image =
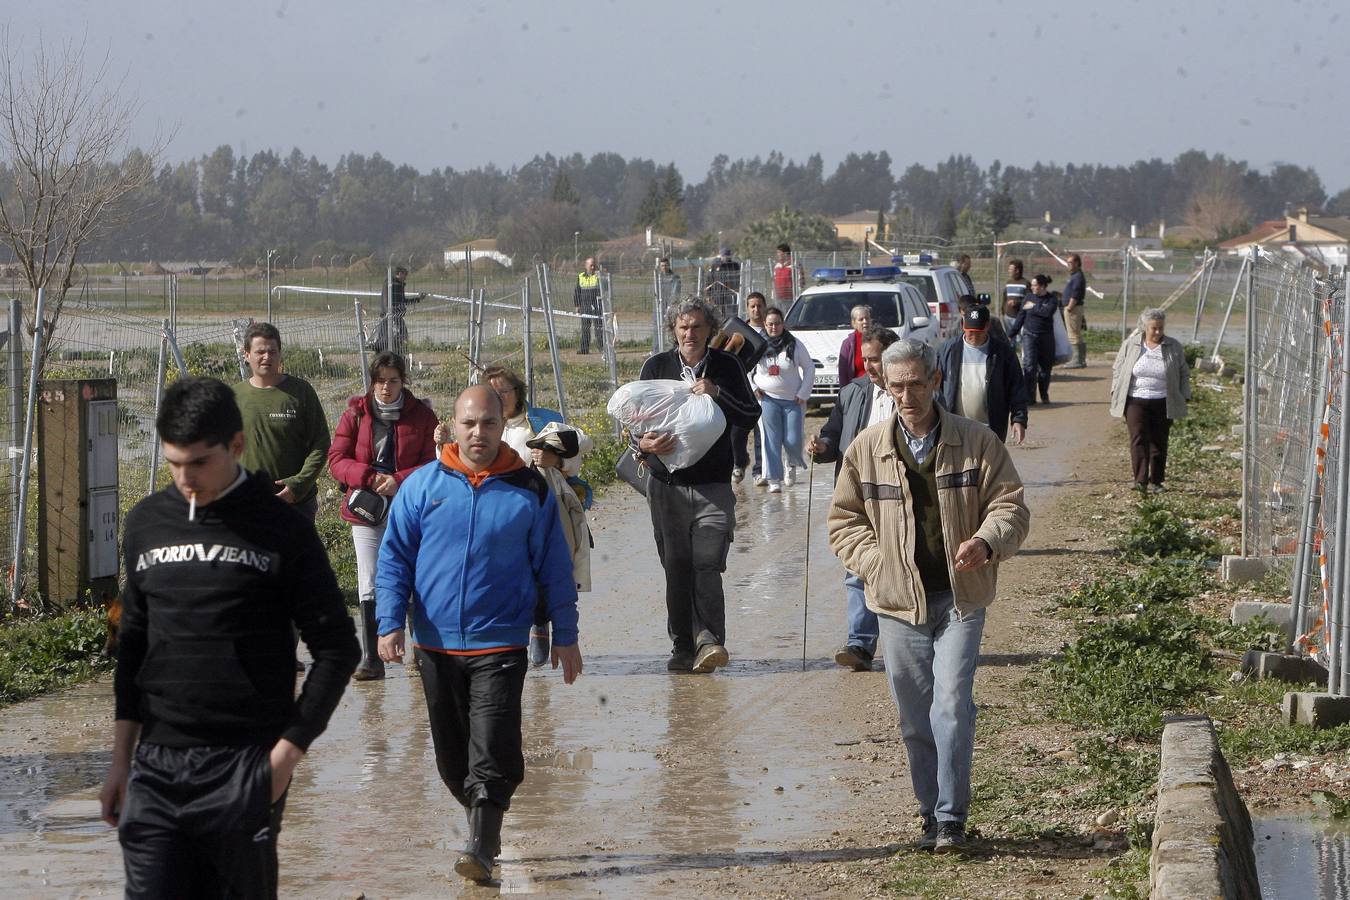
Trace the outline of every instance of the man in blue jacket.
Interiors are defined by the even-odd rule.
[[[506,422],[500,397],[488,385],[476,385],[462,392],[454,406],[455,443],[445,444],[438,461],[427,464],[404,481],[391,506],[379,558],[376,585],[380,657],[387,662],[402,662],[405,649],[404,627],[408,596],[413,597],[413,644],[420,669],[440,776],[468,814],[469,840],[453,869],[468,881],[488,882],[500,848],[501,819],[524,775],[521,729],[521,697],[527,668],[526,649],[538,596],[545,597],[553,627],[552,664],[570,685],[583,670],[577,631],[577,595],[572,565],[555,500],[544,479],[501,440]]]

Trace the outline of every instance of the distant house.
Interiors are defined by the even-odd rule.
[[[608,262],[612,265],[618,265],[621,260],[629,261],[643,257],[655,258],[662,255],[684,256],[694,243],[690,239],[661,234],[649,229],[644,231],[619,237],[599,244],[596,248],[596,254],[599,259]]]
[[[1350,255],[1350,218],[1317,215],[1304,206],[1282,220],[1267,220],[1249,232],[1219,244],[1219,249],[1231,254],[1245,253],[1254,245],[1280,251],[1323,268],[1334,266],[1345,267]]]
[[[868,239],[878,240],[885,236],[875,234],[879,214],[879,210],[861,210],[849,214],[833,217],[831,221],[835,229],[837,241],[850,241],[855,246],[862,247]]]
[[[446,266],[464,263],[466,254],[471,262],[483,259],[489,259],[505,267],[511,267],[513,263],[512,258],[499,251],[497,239],[478,239],[454,245],[445,249],[444,254],[444,262]]]

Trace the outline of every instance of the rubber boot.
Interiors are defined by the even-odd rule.
[[[500,806],[490,802],[484,802],[469,809],[469,837],[466,846],[454,865],[454,871],[467,880],[481,883],[490,881],[496,858],[500,852],[500,837],[504,811]]]
[[[360,605],[362,617],[361,630],[363,653],[362,661],[353,675],[353,680],[362,681],[383,679],[385,675],[384,662],[378,657],[377,642],[376,605],[374,601],[361,601]]]
[[[1084,368],[1087,364],[1087,347],[1086,342],[1080,342],[1075,347],[1075,360],[1078,368]]]

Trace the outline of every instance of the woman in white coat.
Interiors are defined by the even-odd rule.
[[[1143,493],[1164,491],[1165,470],[1171,423],[1187,416],[1187,403],[1191,396],[1189,369],[1181,343],[1165,334],[1165,312],[1153,307],[1141,313],[1138,328],[1124,340],[1114,362],[1110,413],[1114,416],[1125,418],[1129,432],[1132,470],[1136,489]]]
[[[754,482],[758,485],[768,484],[770,493],[781,492],[784,483],[790,486],[796,482],[796,469],[803,467],[804,410],[810,396],[814,378],[814,364],[807,348],[785,328],[783,312],[776,307],[765,312],[765,330],[769,346],[751,374],[751,383],[760,402],[763,454],[762,475]],[[787,461],[786,477],[784,473],[784,454]]]

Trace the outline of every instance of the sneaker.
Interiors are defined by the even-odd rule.
[[[791,488],[797,481],[797,476],[796,467],[789,466],[784,479],[784,485]]]
[[[768,492],[771,493],[782,493],[782,484],[778,481],[769,481]]]
[[[1150,488],[1150,493],[1155,494],[1165,493],[1167,489],[1164,485],[1160,484],[1153,484]]]
[[[968,842],[964,824],[960,822],[949,821],[940,823],[933,849],[936,853],[958,852],[964,849]]]
[[[692,667],[693,672],[702,674],[712,672],[716,668],[727,665],[730,657],[724,646],[717,644],[707,644],[700,649]]]
[[[689,672],[693,671],[695,658],[692,652],[679,650],[675,650],[669,659],[666,667],[668,672]]]
[[[834,657],[836,663],[843,667],[851,669],[857,672],[865,672],[872,671],[873,654],[861,646],[849,644],[843,647],[837,651]]]
[[[922,825],[922,834],[916,845],[919,850],[931,851],[935,848],[940,828],[940,824],[933,815],[923,816]]]
[[[530,631],[528,647],[529,661],[533,667],[540,667],[549,661],[551,645],[548,627],[544,626],[543,628],[533,627]]]
[[[753,484],[758,487],[763,487],[769,483],[767,477],[760,475],[756,475],[755,474]]]
[[[739,467],[733,468],[732,479],[732,483],[738,484],[742,482],[745,476],[745,470]]]

